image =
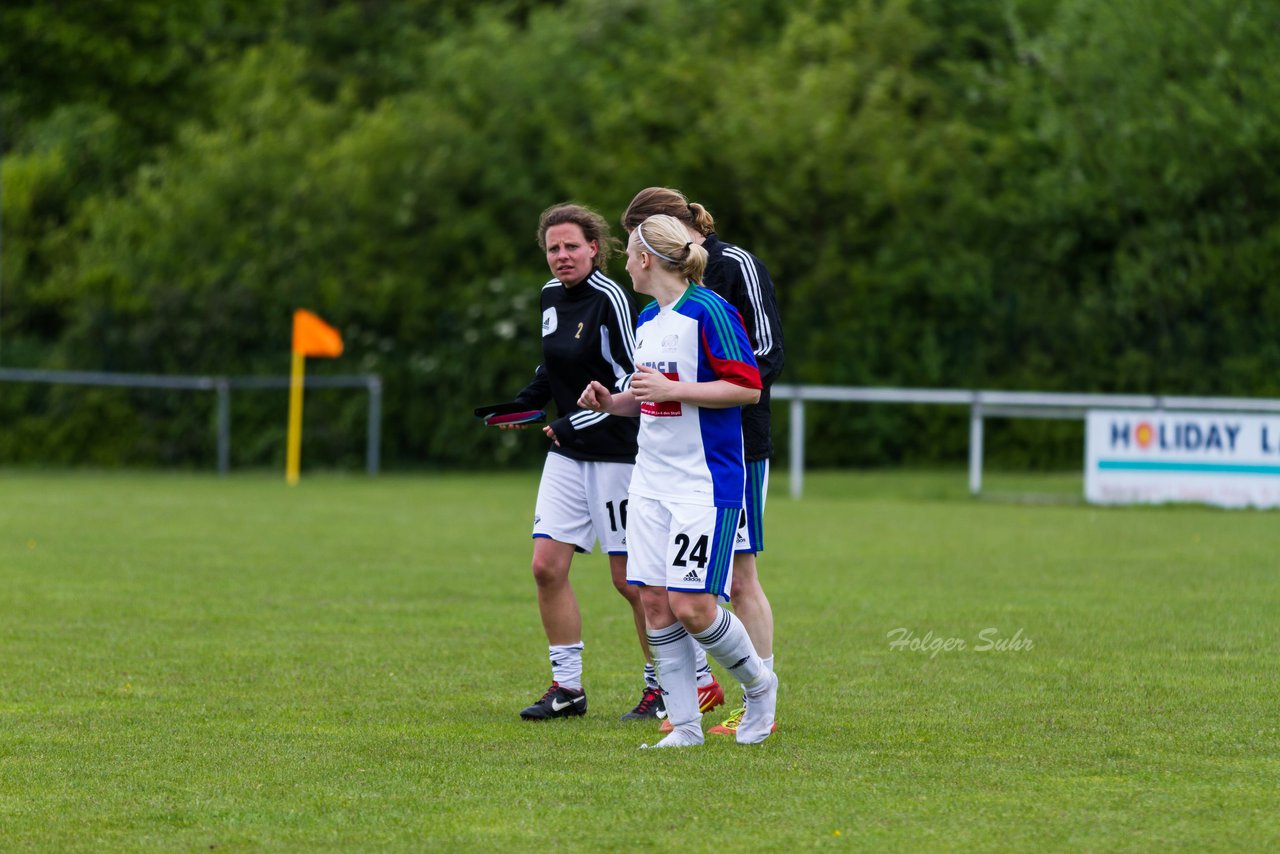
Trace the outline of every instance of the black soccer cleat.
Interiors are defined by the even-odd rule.
[[[633,720],[663,718],[666,713],[662,692],[659,688],[646,686],[639,702],[631,711],[621,716],[620,720]]]
[[[520,716],[526,720],[543,720],[584,715],[587,710],[587,700],[584,691],[564,688],[553,682],[542,698],[520,711]]]

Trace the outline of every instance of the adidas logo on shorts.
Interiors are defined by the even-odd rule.
[[[688,582],[698,582],[701,580],[698,575],[696,571],[692,570],[684,576],[683,581]]]

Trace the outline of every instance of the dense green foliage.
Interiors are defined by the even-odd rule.
[[[1269,285],[1280,264],[1280,7],[1269,0],[1005,0],[900,0],[448,2],[82,0],[65,4],[7,3],[0,11],[0,70],[17,83],[0,96],[4,127],[0,365],[177,373],[284,373],[289,311],[305,305],[336,323],[349,343],[346,357],[311,370],[381,373],[387,384],[384,456],[390,465],[469,464],[535,458],[540,441],[476,430],[469,406],[511,396],[538,362],[536,293],[547,271],[532,235],[541,208],[575,198],[615,220],[635,190],[653,183],[680,187],[715,213],[723,237],[751,248],[770,266],[780,290],[791,382],[1161,393],[1280,395],[1280,291]],[[181,398],[0,387],[1,459],[208,464],[211,406]],[[954,415],[881,408],[814,422],[816,463],[866,463],[954,458],[966,439]],[[281,400],[266,394],[236,405],[237,463],[280,458]],[[310,410],[308,424],[329,429],[335,456],[359,457],[364,399],[347,394]],[[1021,424],[991,433],[996,451],[1057,463],[1079,455],[1069,442],[1031,448],[1062,426]],[[100,444],[103,425],[148,442]]]

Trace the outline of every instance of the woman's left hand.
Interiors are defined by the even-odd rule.
[[[641,364],[633,376],[630,388],[637,400],[656,403],[673,400],[676,383],[655,369]]]

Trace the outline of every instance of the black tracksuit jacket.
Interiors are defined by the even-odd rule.
[[[576,402],[591,380],[598,381],[615,393],[626,389],[634,369],[635,332],[637,313],[629,294],[596,268],[576,287],[567,288],[556,278],[546,283],[541,291],[543,360],[536,371],[534,380],[516,396],[516,401],[543,409],[553,400],[559,415],[550,424],[560,444],[551,446],[550,451],[581,461],[635,463],[639,419],[607,415],[580,408]]]

